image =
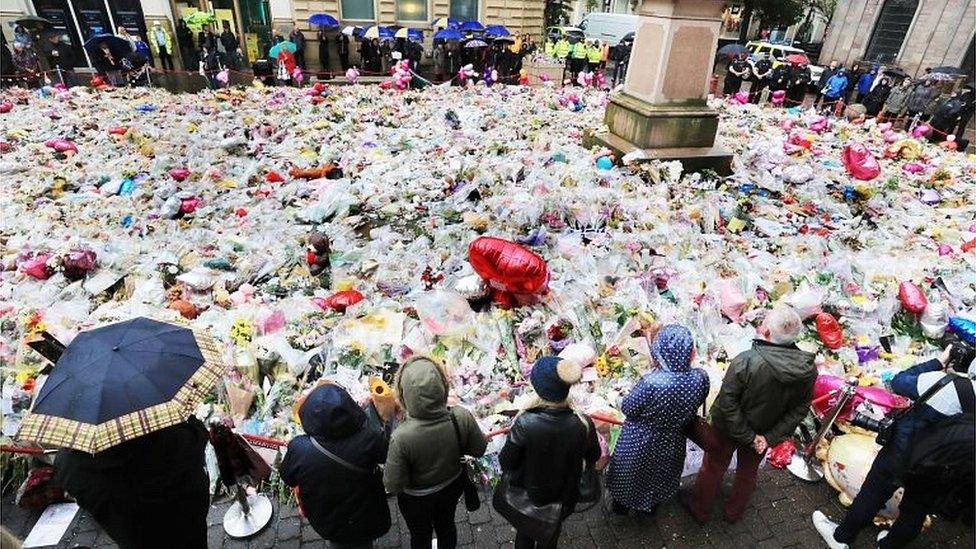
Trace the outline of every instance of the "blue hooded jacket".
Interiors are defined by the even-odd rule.
[[[844,92],[848,84],[847,70],[841,69],[828,80],[825,87],[824,96],[832,100],[839,98]]]
[[[871,71],[862,75],[861,76],[857,84],[857,89],[858,93],[863,94],[867,93],[871,90],[871,86],[876,76],[875,72]]]

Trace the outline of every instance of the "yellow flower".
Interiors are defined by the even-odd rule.
[[[599,377],[607,377],[610,373],[610,369],[606,355],[600,355],[594,362],[594,366]]]

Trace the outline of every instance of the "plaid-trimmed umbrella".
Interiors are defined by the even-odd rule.
[[[18,438],[50,446],[71,448],[92,453],[100,452],[126,441],[185,421],[223,373],[223,367],[217,347],[205,332],[141,317],[80,333],[67,347],[38,394],[31,412],[25,418],[18,433]]]

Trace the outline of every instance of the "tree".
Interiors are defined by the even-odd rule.
[[[568,18],[570,7],[566,0],[546,0],[544,10],[544,23],[546,27],[562,25]]]
[[[803,15],[806,6],[802,0],[744,0],[740,30],[739,42],[745,43],[748,39],[748,29],[754,16],[758,18],[764,26],[771,27],[790,26],[799,21]]]

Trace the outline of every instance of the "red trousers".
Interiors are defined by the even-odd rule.
[[[759,454],[749,445],[740,445],[716,431],[717,447],[705,453],[702,466],[698,474],[694,490],[691,510],[698,522],[707,522],[710,517],[723,477],[729,466],[733,453],[737,453],[737,464],[731,493],[725,505],[724,512],[725,520],[733,523],[741,517],[748,503],[748,500],[756,485],[758,468],[764,454]]]

